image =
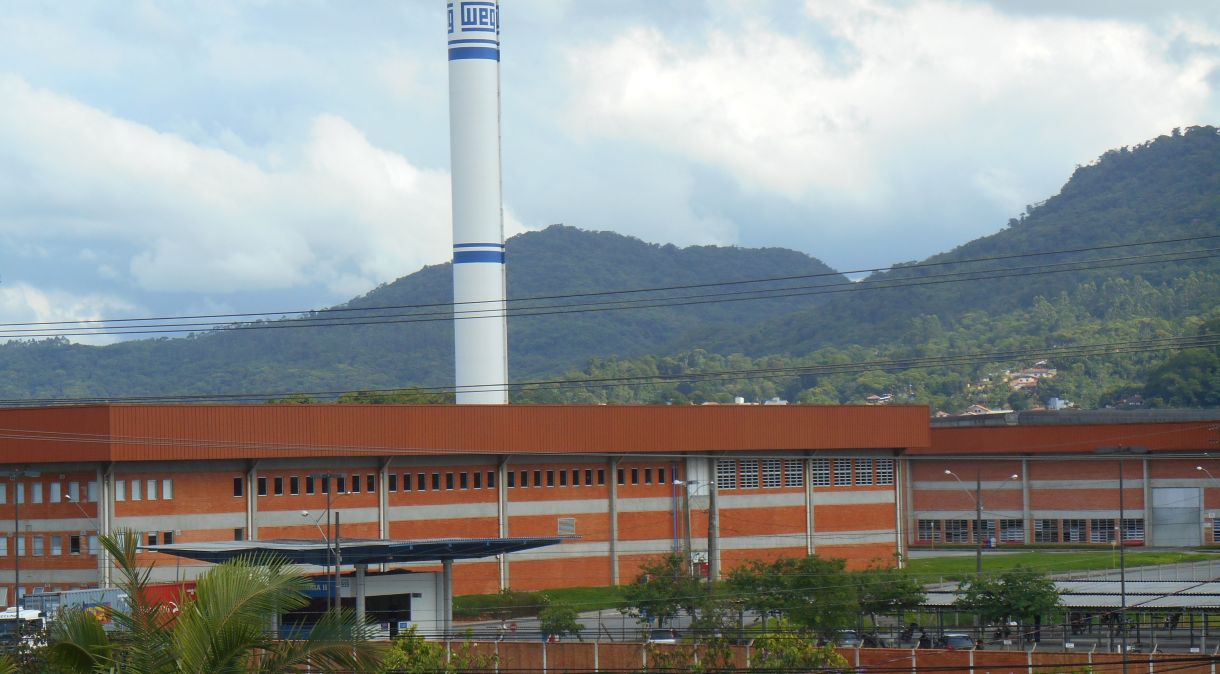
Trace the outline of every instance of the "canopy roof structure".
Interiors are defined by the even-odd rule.
[[[1220,581],[1154,581],[1126,580],[1126,608],[1127,612],[1152,611],[1160,612],[1167,610],[1220,611]],[[1055,582],[1063,607],[1071,609],[1119,609],[1122,605],[1122,595],[1119,580],[1076,580]],[[959,595],[952,589],[935,589],[928,592],[924,605],[928,607],[949,608],[953,606]]]
[[[444,539],[420,540],[388,540],[344,539],[337,542],[342,563],[346,565],[435,562],[480,558],[544,547],[562,542],[564,537],[519,537],[513,538]],[[242,556],[272,555],[281,557],[294,564],[322,566],[333,563],[334,545],[321,540],[261,540],[166,544],[145,546],[140,549],[208,562],[217,563]]]

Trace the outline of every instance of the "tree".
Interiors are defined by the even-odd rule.
[[[464,672],[494,669],[497,659],[494,654],[479,653],[470,643],[453,646],[448,654],[444,644],[427,640],[416,632],[416,628],[412,626],[409,630],[402,632],[393,639],[375,672],[379,674],[454,674]]]
[[[576,609],[567,603],[553,603],[548,599],[545,606],[539,612],[538,617],[541,631],[544,635],[560,637],[569,634],[575,636],[582,641],[580,633],[585,627],[577,621],[578,613]]]
[[[852,625],[858,610],[856,586],[850,575],[845,572],[846,562],[842,559],[813,556],[797,558],[786,557],[767,563],[755,560],[735,569],[729,574],[728,585],[745,607],[762,615],[765,622],[767,615],[779,615],[799,626],[829,637],[837,629]]]
[[[921,584],[909,575],[905,570],[892,567],[882,567],[877,563],[862,571],[852,574],[856,583],[860,612],[869,615],[875,630],[878,614],[895,614],[913,609],[923,604],[926,597]]]
[[[367,626],[358,624],[352,612],[329,612],[314,625],[306,638],[294,641],[279,640],[268,631],[271,616],[303,607],[307,602],[304,592],[311,583],[279,557],[240,558],[220,564],[197,578],[196,596],[181,603],[176,614],[166,611],[160,603],[150,601],[145,590],[153,568],[137,566],[136,553],[140,534],[126,530],[113,536],[101,536],[101,542],[116,564],[130,609],[113,611],[112,620],[121,628],[112,635],[104,631],[96,616],[83,611],[70,612],[54,624],[47,657],[65,672],[85,673],[118,672],[137,674],[226,674],[232,672],[295,672],[307,664],[318,672],[371,671],[378,660]]]
[[[960,596],[954,605],[977,614],[984,623],[1005,623],[1015,621],[1022,625],[1033,624],[1060,604],[1060,597],[1053,581],[1046,574],[1024,566],[1020,566],[997,575],[977,577],[963,582],[959,587]]]
[[[839,655],[830,642],[819,646],[816,639],[809,639],[784,621],[780,620],[776,631],[767,633],[754,640],[752,649],[755,654],[751,661],[751,671],[800,672],[823,672],[840,670],[848,666],[846,659]]]
[[[643,564],[639,575],[634,582],[623,588],[624,605],[623,612],[634,616],[642,623],[649,624],[655,620],[658,626],[664,625],[681,612],[696,613],[705,592],[701,580],[693,576],[683,555],[670,554]]]

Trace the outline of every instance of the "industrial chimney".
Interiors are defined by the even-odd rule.
[[[458,404],[507,404],[508,397],[505,253],[502,216],[500,158],[499,61],[500,52],[498,2],[494,0],[455,0],[448,3],[448,37],[453,235],[455,374]]]

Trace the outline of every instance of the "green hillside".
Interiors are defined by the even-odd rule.
[[[1214,321],[1220,317],[1220,262],[1210,250],[1219,246],[1220,219],[1220,136],[1213,127],[1193,127],[1138,146],[1109,151],[1090,166],[1078,167],[1060,193],[1034,206],[995,233],[918,263],[908,263],[853,284],[811,256],[788,250],[654,245],[616,234],[556,226],[508,241],[510,373],[514,381],[638,378],[610,387],[541,388],[514,394],[515,401],[674,402],[784,399],[814,403],[857,403],[875,395],[954,411],[974,401],[999,407],[1036,405],[1053,395],[1090,407],[1145,396],[1148,404],[1216,405],[1216,347],[1179,351],[1148,347],[1145,340],[1218,333]],[[102,347],[75,345],[59,340],[8,343],[0,348],[0,398],[27,401],[104,397],[252,395],[254,401],[285,394],[448,386],[452,383],[451,267],[445,264],[427,267],[327,312],[228,329],[182,338],[139,340]],[[1014,390],[1004,375],[1044,359],[1057,374],[1031,390]],[[1136,345],[1092,354],[1081,349],[1098,343]],[[1126,243],[1179,240],[1171,245],[1123,247]],[[759,371],[725,378],[704,378],[704,373]],[[711,284],[800,276],[757,284]],[[1029,253],[1078,250],[1049,258]],[[321,321],[330,327],[295,327]],[[664,290],[593,295],[637,289]],[[768,290],[788,290],[757,299]]]

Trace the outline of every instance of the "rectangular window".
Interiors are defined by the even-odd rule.
[[[542,487],[542,470],[533,470],[533,487]]]
[[[305,491],[306,495],[315,495],[315,479],[311,476],[307,476],[305,479]]]
[[[43,537],[41,535],[32,537],[33,547],[33,556],[43,556],[45,549],[45,542]]]
[[[666,470],[663,466],[662,468],[658,468],[658,476],[657,480],[658,484],[667,484],[666,479]]]
[[[233,533],[233,541],[241,541],[245,540],[245,533],[244,528],[234,528]]]
[[[390,473],[387,475],[388,481],[387,487],[389,492],[397,492],[398,486],[398,473]]]
[[[280,496],[284,495],[284,479],[282,476],[278,476],[273,479],[273,492],[275,496]]]
[[[240,477],[233,477],[233,487],[232,492],[234,497],[242,497],[244,494],[244,478]]]
[[[452,491],[455,487],[455,478],[454,473],[450,472],[445,474],[445,489]]]
[[[917,540],[921,542],[941,542],[941,522],[937,520],[920,519],[917,523]]]
[[[433,491],[439,491],[441,488],[441,474],[435,472],[431,474],[431,487]]]
[[[49,503],[60,503],[62,499],[62,484],[59,482],[51,482],[49,489]]]
[[[320,488],[322,494],[329,494],[331,489],[331,477],[321,477],[321,483]]]
[[[779,488],[782,483],[782,465],[780,459],[765,459],[761,461],[762,481],[763,488]]]
[[[488,489],[494,489],[496,486],[496,473],[493,471],[486,471],[486,485]]]
[[[833,486],[850,486],[853,480],[852,473],[852,459],[848,458],[835,458],[833,464]]]
[[[16,547],[15,554],[18,556],[26,556],[27,552],[26,543],[26,537],[22,536],[16,536]]]
[[[522,470],[519,475],[520,478],[519,483],[520,488],[528,488],[529,484],[528,471]]]
[[[158,532],[147,532],[147,545],[153,546],[158,544]]]
[[[137,479],[130,480],[130,501],[141,501],[141,481]]]
[[[125,481],[121,480],[115,480],[115,500],[120,502],[125,500]]]
[[[873,467],[871,458],[860,458],[855,460],[855,476],[857,485],[867,486],[871,486],[874,481]]]
[[[88,535],[88,551],[90,555],[97,556],[100,550],[99,540],[97,535]]]
[[[458,485],[459,489],[464,490],[469,489],[468,478],[468,472],[462,472],[458,474]]]
[[[16,503],[21,504],[26,504],[25,491],[25,483],[16,482],[15,493]]]
[[[1085,542],[1086,522],[1084,519],[1065,519],[1062,521],[1063,535],[1063,542]]]
[[[975,529],[973,542],[977,543],[981,534],[982,540],[985,543],[996,536],[996,526],[994,520],[984,519],[980,522],[972,521],[972,523],[978,525]]]
[[[740,478],[740,487],[744,489],[759,488],[759,464],[758,460],[751,459],[749,460],[742,460],[739,462]]]
[[[944,541],[948,543],[964,543],[968,542],[970,525],[970,520],[954,519],[946,519],[943,525],[944,537]]]
[[[31,499],[33,504],[41,504],[43,501],[43,486],[41,482],[36,482],[31,484]]]
[[[171,478],[166,478],[161,481],[162,491],[162,498],[165,500],[172,500],[173,496],[173,482]]]
[[[816,487],[821,486],[831,486],[830,461],[828,458],[814,458],[810,460],[810,475],[811,485]]]
[[[366,492],[371,493],[376,493],[377,489],[377,478],[376,474],[366,474]]]
[[[804,468],[803,461],[799,460],[784,460],[784,487],[804,487]]]
[[[733,489],[737,488],[737,464],[735,460],[731,459],[718,459],[716,462],[716,480],[718,489]]]
[[[71,535],[69,538],[69,554],[78,555],[81,551],[81,539],[80,535]]]
[[[402,473],[402,491],[407,492],[412,491],[412,473]]]
[[[507,488],[516,488],[516,475],[515,471],[507,471]]]
[[[474,471],[472,474],[473,483],[472,485],[473,489],[482,489],[482,472],[478,471]]]
[[[1140,541],[1144,541],[1144,521],[1141,517],[1140,518],[1124,519],[1121,522],[1122,540],[1127,541],[1131,540]]]
[[[264,476],[259,476],[256,481],[257,489],[257,496],[264,497],[268,495],[268,479]]]
[[[97,481],[89,481],[87,484],[87,498],[89,502],[97,502],[98,498],[98,485]],[[2,502],[1,498],[0,502]]]
[[[580,469],[571,469],[571,483],[573,487],[580,486]]]
[[[555,487],[555,471],[551,470],[546,470],[546,487]]]
[[[558,471],[559,483],[559,487],[567,487],[567,479],[568,473],[563,470]]]
[[[174,535],[173,531],[167,531],[163,533],[162,539],[164,545],[170,545],[174,543]]]
[[[0,504],[4,504],[7,503],[7,484],[3,483],[0,483]]]
[[[606,469],[598,469],[598,478],[597,482],[598,486],[606,486]]]
[[[152,501],[157,499],[157,480],[153,479],[146,480],[146,499]]]
[[[894,470],[894,459],[890,458],[878,458],[875,463],[876,477],[876,484],[881,485],[893,485],[895,473]]]
[[[1111,519],[1090,519],[1089,543],[1109,543],[1115,541],[1114,521]]]
[[[361,480],[360,475],[354,473],[351,477],[351,493],[359,493],[361,489]]]
[[[62,536],[54,535],[51,538],[51,543],[50,547],[52,556],[62,556],[63,552],[62,545]]]
[[[651,485],[652,483],[653,472],[651,468],[644,468],[644,484]]]
[[[1034,521],[1034,543],[1059,543],[1059,523],[1057,519],[1038,519]]]
[[[616,477],[618,485],[625,485],[625,470],[622,468],[618,468]]]
[[[1024,543],[1025,538],[1024,523],[1022,519],[1005,519],[1000,521],[1000,531],[999,542],[1004,543]]]
[[[338,476],[336,479],[336,494],[343,494],[347,493],[347,482],[345,476]]]
[[[584,474],[584,486],[593,486],[593,473],[592,469],[585,469]]]
[[[417,476],[416,489],[422,492],[427,490],[427,473],[418,473]]]
[[[0,536],[0,556],[8,556],[8,540],[9,540],[7,536]]]

